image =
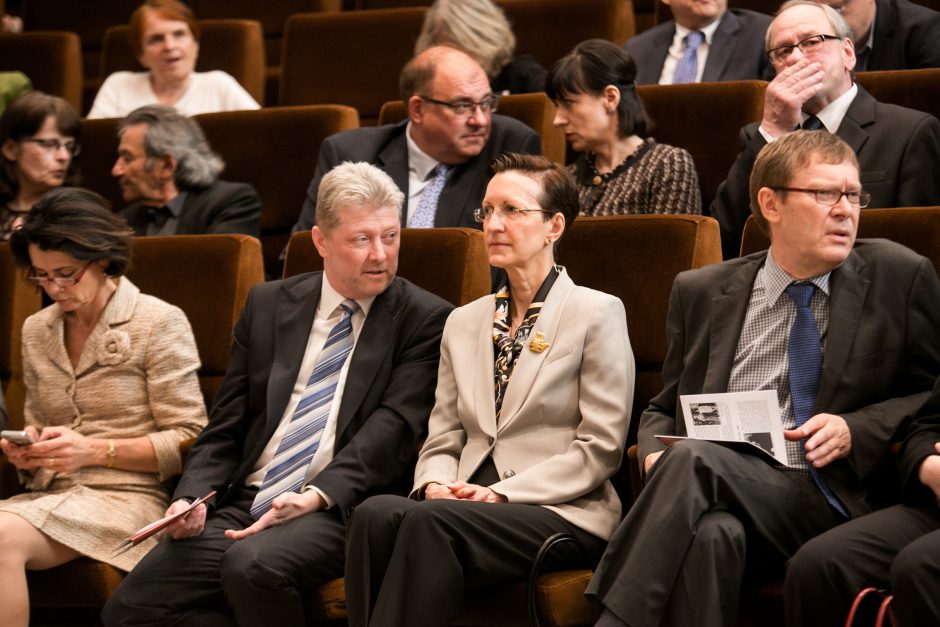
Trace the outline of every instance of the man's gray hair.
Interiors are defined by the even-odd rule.
[[[841,14],[830,6],[813,0],[788,0],[780,6],[775,15],[775,17],[792,7],[804,5],[817,7],[823,11],[836,36],[843,40],[847,38],[852,40],[852,34],[850,29]],[[765,50],[769,50],[771,45],[770,39],[771,33],[771,29],[769,26],[765,34]]]
[[[333,168],[321,179],[317,193],[316,216],[316,223],[322,230],[327,231],[339,225],[343,208],[363,207],[375,210],[393,206],[400,214],[404,199],[404,195],[389,175],[375,166],[365,162],[351,162],[347,161]]]
[[[212,150],[201,128],[196,121],[177,112],[173,107],[162,105],[149,105],[136,109],[129,114],[118,124],[118,137],[121,137],[128,127],[143,124],[147,126],[144,138],[144,150],[148,160],[145,166],[148,170],[152,168],[154,159],[171,155],[176,162],[174,180],[178,190],[199,189],[209,187],[217,180],[225,165],[221,157]]]

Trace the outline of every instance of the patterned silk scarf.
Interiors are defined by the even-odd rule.
[[[537,292],[514,336],[510,336],[511,321],[510,314],[510,292],[507,283],[496,291],[493,336],[496,354],[494,367],[495,387],[495,411],[498,424],[505,393],[516,362],[528,339],[529,334],[537,319],[544,301],[548,294],[558,275],[558,268],[553,266]]]

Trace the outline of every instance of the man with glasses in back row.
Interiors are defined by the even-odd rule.
[[[745,126],[740,133],[742,149],[711,206],[711,214],[719,220],[724,257],[729,259],[738,255],[743,227],[748,215],[748,179],[756,156],[762,147],[796,128],[823,129],[836,134],[851,146],[859,159],[861,183],[871,195],[870,207],[924,206],[940,204],[940,178],[934,175],[940,167],[940,121],[926,113],[879,102],[852,80],[856,59],[850,30],[843,18],[831,7],[808,0],[790,0],[782,5],[766,33],[766,48],[777,75],[767,86],[762,121]]]
[[[492,93],[487,75],[480,64],[459,49],[437,45],[423,51],[407,63],[400,76],[400,90],[407,109],[407,119],[399,123],[345,131],[326,138],[320,147],[318,163],[294,231],[309,230],[315,223],[317,189],[324,174],[343,161],[367,161],[388,173],[407,198],[402,213],[402,227],[460,227],[479,228],[473,217],[473,210],[480,206],[486,187],[486,169],[492,159],[505,152],[541,154],[539,134],[517,120],[494,114],[499,98]]]
[[[808,539],[880,505],[891,443],[907,417],[923,403],[940,369],[940,283],[930,260],[887,240],[855,240],[860,211],[870,200],[859,178],[858,162],[850,146],[830,133],[795,131],[766,146],[756,158],[750,182],[751,209],[759,225],[770,234],[771,250],[682,273],[675,280],[668,310],[668,349],[663,368],[664,388],[641,416],[637,449],[646,485],[612,538],[587,591],[606,607],[597,627],[696,625],[700,627],[736,625],[742,580],[747,566],[750,582],[779,575],[783,565]],[[703,440],[683,440],[667,448],[655,435],[686,435],[680,402],[682,395],[775,390],[786,441],[787,465],[771,464],[758,457]]]

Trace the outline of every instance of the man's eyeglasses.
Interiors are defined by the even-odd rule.
[[[467,100],[445,101],[423,96],[418,96],[424,101],[449,108],[458,118],[468,118],[474,113],[477,107],[485,114],[495,112],[497,108],[499,100],[499,96],[495,95],[490,95],[477,102]]]
[[[523,209],[515,207],[511,205],[500,208],[489,206],[474,209],[473,216],[476,222],[482,223],[491,218],[494,213],[498,213],[503,219],[511,221],[520,219],[524,215],[530,213],[543,213],[552,214],[555,212],[541,209]]]
[[[839,203],[844,195],[850,204],[862,208],[867,207],[870,201],[870,193],[865,191],[847,191],[824,189],[814,189],[783,187],[772,187],[773,190],[778,191],[799,192],[813,194],[818,204],[825,206],[833,206]]]
[[[63,146],[72,157],[77,156],[80,152],[81,148],[77,141],[73,140],[48,139],[34,138],[26,138],[19,141],[36,144],[48,152],[56,152]]]
[[[60,288],[65,288],[73,286],[79,282],[93,261],[89,261],[77,272],[70,276],[64,277],[51,277],[47,275],[41,276],[36,276],[34,267],[30,269],[25,279],[37,286],[44,287],[51,283]]]
[[[768,56],[772,62],[777,63],[786,60],[795,49],[799,48],[804,55],[808,55],[820,49],[827,40],[842,40],[837,36],[825,34],[818,34],[806,38],[794,44],[790,44],[777,47],[767,51]]]

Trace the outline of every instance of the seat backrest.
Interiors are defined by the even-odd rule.
[[[258,2],[258,0],[194,0],[190,3],[195,14],[202,19],[230,19],[253,20],[260,22],[264,33],[266,65],[269,67],[281,65],[281,46],[285,23],[288,17],[296,13],[342,11],[342,0],[279,0],[275,2]]]
[[[264,280],[261,248],[257,239],[246,235],[225,234],[135,238],[131,266],[127,275],[144,293],[152,295],[181,308],[191,323],[202,363],[199,373],[200,384],[208,407],[212,401],[227,369],[232,341],[232,330],[241,312],[251,287]]]
[[[562,239],[558,253],[558,262],[565,266],[575,283],[615,295],[623,301],[627,313],[628,329],[636,363],[636,380],[633,415],[627,444],[635,442],[640,413],[648,406],[650,399],[662,390],[662,367],[666,353],[666,317],[673,280],[679,272],[722,261],[718,223],[714,219],[701,216],[677,214],[673,215],[640,215],[578,218]]]
[[[250,183],[256,188],[262,200],[261,239],[267,268],[272,276],[277,264],[277,257],[287,244],[291,229],[296,222],[317,163],[319,147],[323,139],[337,132],[358,127],[358,116],[353,108],[336,105],[311,105],[307,106],[268,108],[256,111],[239,111],[205,114],[196,116],[214,150],[222,156],[227,164],[222,176],[225,180]]]
[[[222,70],[233,76],[257,102],[263,103],[265,78],[264,41],[261,23],[255,20],[233,19],[202,19],[198,21],[201,31],[197,71]],[[106,77],[116,71],[144,71],[134,54],[129,35],[129,26],[123,24],[109,28],[105,31],[101,60],[101,77]]]
[[[119,118],[93,119],[83,118],[80,124],[82,150],[78,158],[81,185],[100,194],[112,203],[112,208],[118,210],[125,206],[117,180],[110,175],[117,157],[118,139],[116,133]]]
[[[80,113],[82,109],[82,86],[83,80],[81,46],[78,36],[74,32],[51,31],[35,31],[16,34],[0,34],[0,71],[19,70],[29,77],[35,89],[64,98]]]
[[[514,118],[524,123],[533,129],[540,135],[543,155],[560,163],[564,163],[565,155],[565,143],[563,131],[552,124],[555,113],[555,105],[543,92],[500,96],[498,110],[499,114]],[[398,122],[406,118],[406,110],[402,100],[394,100],[384,104],[379,112],[378,125]]]
[[[23,405],[25,398],[22,375],[21,352],[21,334],[23,324],[27,317],[41,309],[41,296],[40,291],[23,279],[21,271],[16,265],[8,242],[0,242],[0,382],[3,386],[10,417],[10,428],[20,428],[23,423]]]
[[[621,45],[635,33],[633,6],[631,0],[496,0],[497,4],[503,9],[512,27],[517,42],[515,54],[531,54],[542,65],[548,69],[559,59],[584,40],[594,38],[606,39]]]
[[[940,118],[940,68],[860,72],[856,76],[856,81],[878,101],[897,105],[929,113],[935,117]]]
[[[481,232],[473,229],[457,228],[436,228],[432,229],[403,229],[401,233],[401,246],[399,256],[398,275],[458,306],[468,303],[490,292],[490,278],[488,260]],[[293,235],[288,246],[284,269],[284,278],[305,272],[323,270],[323,261],[313,244],[310,232],[298,232]]]
[[[858,238],[883,238],[897,242],[930,259],[938,273],[940,273],[940,206],[926,207],[883,208],[863,209],[858,222]],[[742,238],[741,251],[742,256],[767,249],[770,245],[770,240],[759,227],[753,216],[749,216],[745,224]]]
[[[704,209],[709,207],[721,182],[725,179],[740,150],[739,131],[744,125],[762,119],[764,94],[767,83],[763,81],[729,81],[725,82],[678,85],[657,85],[637,86],[637,92],[654,124],[651,134],[658,142],[684,148],[691,153],[698,173]]]
[[[427,8],[411,8],[294,15],[288,19],[284,35],[279,100],[279,105],[319,104],[336,103],[349,105],[358,110],[362,125],[374,125],[384,103],[399,97],[398,82],[400,71],[411,57]]]
[[[21,0],[21,14],[23,18],[25,31],[70,31],[76,33],[80,39],[85,77],[99,82],[100,59],[105,30],[113,25],[127,23],[131,15],[141,3],[141,0],[95,0],[93,6],[86,2],[77,2],[73,0]]]

